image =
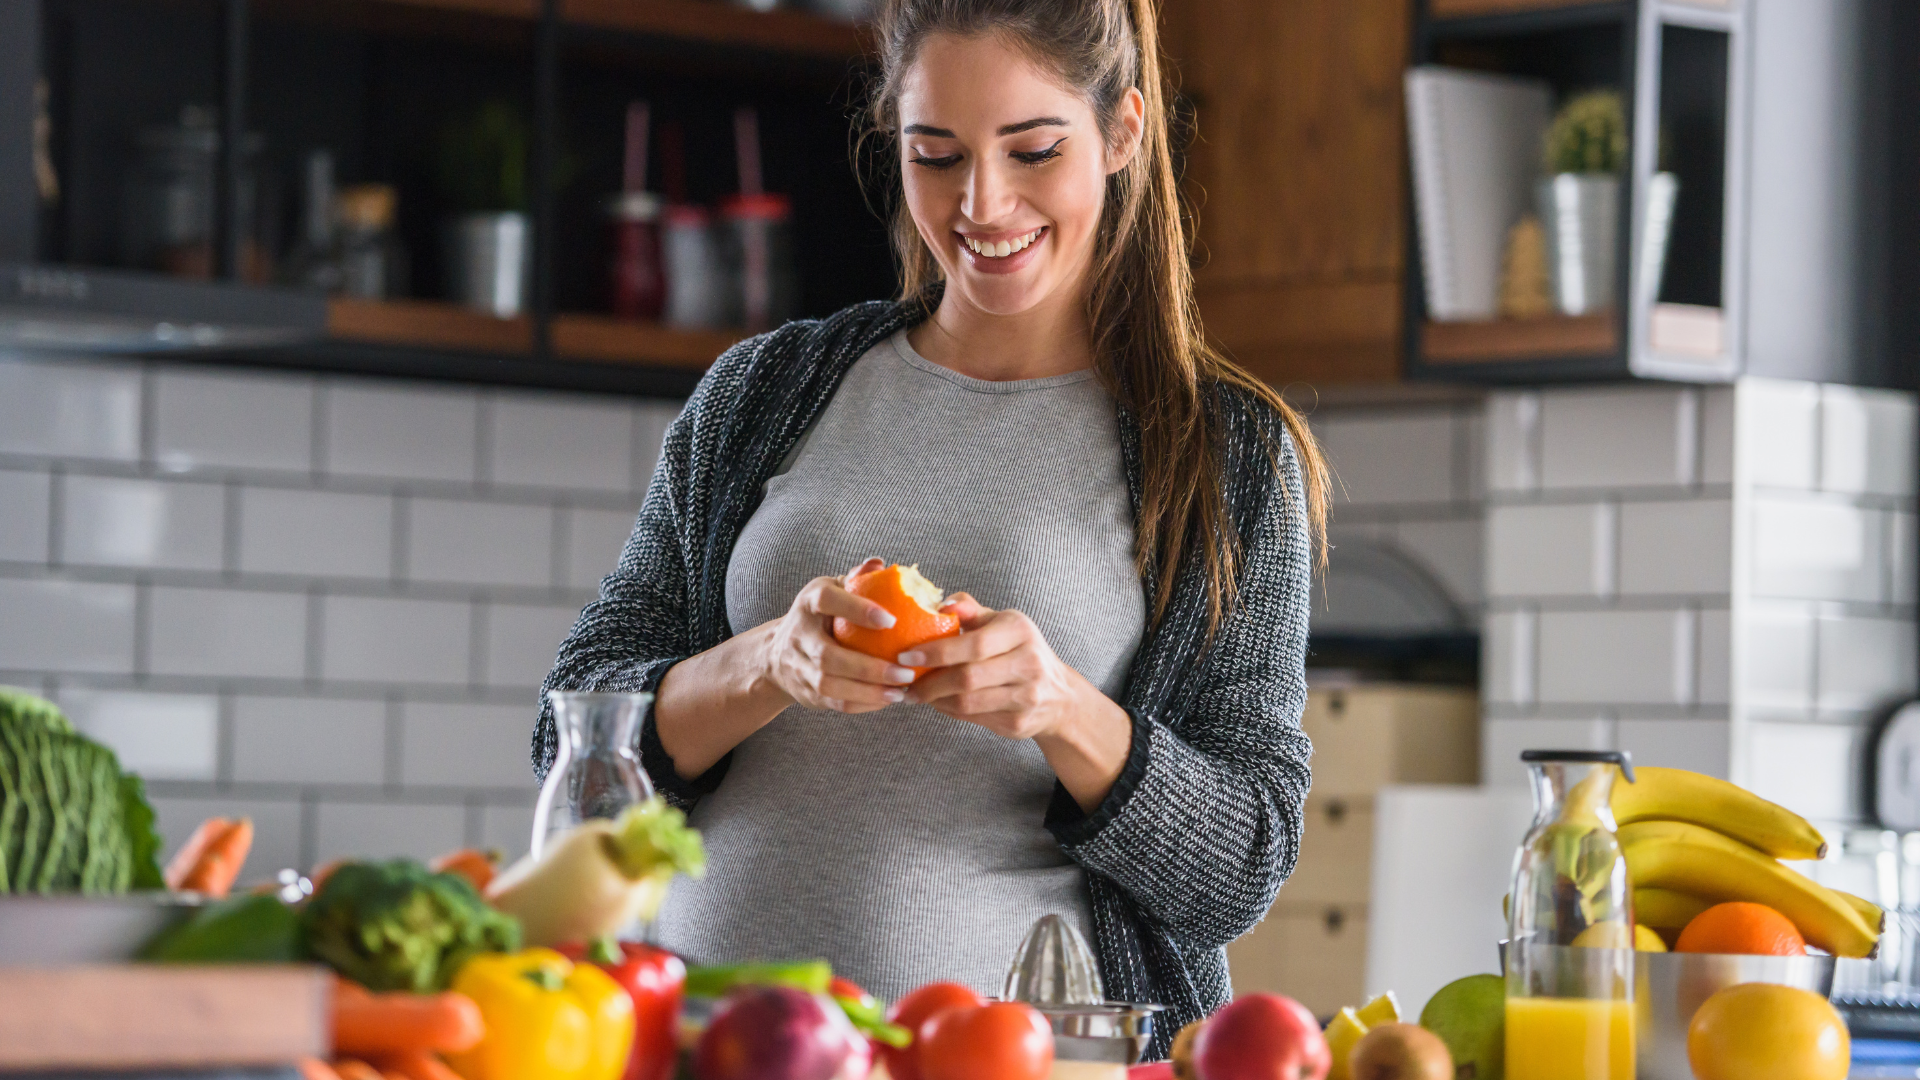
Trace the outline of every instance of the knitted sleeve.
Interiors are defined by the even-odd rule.
[[[1132,677],[1189,686],[1143,697],[1170,702],[1163,716],[1135,711],[1131,756],[1110,796],[1090,815],[1057,794],[1048,825],[1071,858],[1120,887],[1186,949],[1217,949],[1260,922],[1295,865],[1309,783],[1310,742],[1299,725],[1306,698],[1304,667],[1311,583],[1310,546],[1299,462],[1279,419],[1257,405],[1229,419],[1228,487],[1243,543],[1238,603],[1199,664],[1185,671],[1168,664]],[[1203,639],[1205,615],[1194,605],[1167,615],[1196,625],[1163,628]],[[1279,448],[1278,477],[1263,445]]]

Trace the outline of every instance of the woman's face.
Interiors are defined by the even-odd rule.
[[[1137,145],[1144,110],[1139,93],[1132,90],[1119,110],[1115,147],[1104,144],[1092,106],[998,36],[963,37],[940,33],[927,39],[902,80],[899,107],[905,200],[918,232],[946,273],[948,292],[989,314],[1012,315],[1027,311],[1049,298],[1079,297],[1091,260],[1108,174],[1126,165]]]

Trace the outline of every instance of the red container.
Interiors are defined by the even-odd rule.
[[[658,320],[667,302],[660,229],[661,202],[658,196],[648,192],[630,192],[613,198],[608,204],[610,238],[609,285],[610,308],[616,316],[633,319]]]

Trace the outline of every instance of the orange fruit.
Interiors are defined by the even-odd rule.
[[[943,592],[919,573],[916,566],[892,565],[853,577],[847,591],[879,604],[896,618],[895,625],[884,630],[858,626],[836,616],[832,630],[836,640],[851,649],[892,662],[902,652],[932,640],[959,634],[959,620],[955,615],[938,610]],[[928,668],[914,668],[916,675],[924,674]]]
[[[1844,1080],[1850,1072],[1850,1037],[1844,1020],[1825,997],[1803,989],[1763,983],[1749,983],[1728,987],[1713,994],[1695,1013],[1688,1027],[1687,1050],[1693,1074],[1699,1080]]]
[[[1788,956],[1805,956],[1806,944],[1804,938],[1792,922],[1774,909],[1761,904],[1746,902],[1728,902],[1710,907],[1691,920],[1681,932],[1674,951],[1682,953],[1701,953]]]

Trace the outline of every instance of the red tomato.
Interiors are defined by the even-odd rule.
[[[972,1008],[958,1007],[942,1011],[922,1025],[917,1041],[920,1045],[920,1075],[923,1080],[1047,1080],[1053,1063],[1054,1047],[1052,1030],[1047,1020],[1031,1006],[1015,1002],[996,1002]]]
[[[939,1012],[952,1007],[976,1007],[982,1004],[980,997],[966,986],[950,982],[934,982],[916,989],[892,1005],[887,1012],[887,1020],[917,1034],[915,1043],[904,1049],[882,1045],[878,1047],[892,1080],[923,1080],[918,1065],[918,1033],[923,1023]]]

